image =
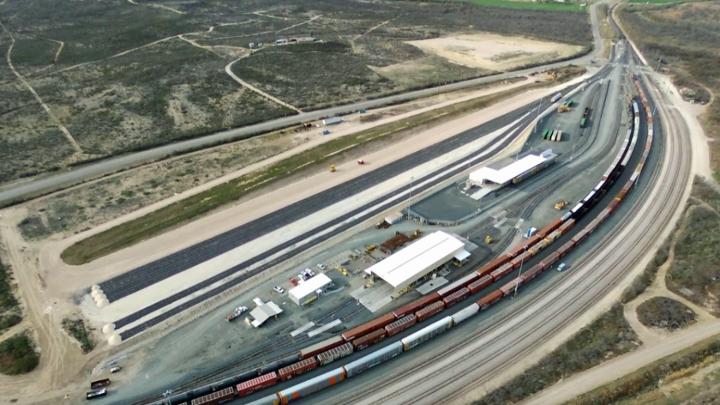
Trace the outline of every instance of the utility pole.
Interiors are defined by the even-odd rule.
[[[521,276],[524,262],[524,257],[528,247],[527,245],[524,245],[523,253],[522,253],[520,265],[518,274],[518,278]],[[516,279],[515,289],[514,290],[513,299],[516,297],[519,286],[519,284]]]

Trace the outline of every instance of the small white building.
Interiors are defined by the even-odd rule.
[[[252,326],[256,328],[260,326],[266,322],[269,318],[275,317],[283,312],[283,311],[278,305],[271,301],[264,304],[259,298],[255,298],[254,301],[257,305],[249,314],[251,319],[250,321]]]
[[[365,270],[366,274],[380,278],[392,286],[394,290],[392,294],[395,298],[402,294],[416,281],[422,278],[439,267],[458,257],[466,261],[470,254],[464,250],[465,243],[457,237],[442,231],[436,231],[419,239],[411,244]]]
[[[321,273],[301,283],[297,286],[289,290],[288,294],[291,300],[299,306],[304,306],[316,300],[333,281],[326,275]]]

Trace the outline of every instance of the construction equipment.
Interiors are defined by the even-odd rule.
[[[570,111],[570,108],[565,104],[560,104],[557,111],[560,113],[566,112]]]
[[[485,243],[489,245],[493,243],[494,241],[494,240],[491,235],[486,235],[484,239]]]
[[[377,245],[373,244],[366,246],[365,252],[369,254],[370,253],[377,249]]]
[[[567,205],[567,201],[561,199],[555,203],[554,207],[556,210],[560,210],[564,209]]]
[[[329,170],[331,173],[336,172],[336,167],[334,164],[329,166]]]

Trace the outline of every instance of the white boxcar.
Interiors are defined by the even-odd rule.
[[[343,357],[347,356],[353,353],[353,348],[352,344],[348,342],[342,345],[321,353],[316,356],[318,361],[319,361],[320,365],[324,365]]]
[[[476,303],[474,303],[467,307],[466,307],[459,311],[453,314],[451,317],[453,321],[453,325],[456,325],[471,317],[476,314],[479,310],[479,305]]]
[[[449,316],[448,316],[431,324],[420,330],[406,337],[401,340],[404,351],[407,351],[432,338],[444,332],[452,326],[453,319]]]

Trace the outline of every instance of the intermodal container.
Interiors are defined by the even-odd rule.
[[[445,305],[443,301],[439,301],[431,304],[417,311],[415,314],[417,318],[420,322],[425,320],[440,312],[444,309]]]
[[[222,390],[214,392],[210,394],[195,399],[191,401],[191,405],[196,405],[219,404],[227,402],[233,399],[235,393],[232,387],[229,387]]]
[[[321,353],[316,356],[318,361],[320,365],[325,365],[340,358],[347,356],[353,353],[353,344],[349,342]]]
[[[311,357],[328,350],[341,345],[345,343],[345,340],[340,336],[335,336],[330,338],[313,345],[300,350],[300,358],[303,359]]]
[[[281,404],[286,404],[308,396],[323,389],[336,384],[346,379],[346,373],[343,367],[338,368],[315,377],[278,392],[277,395],[280,400]]]
[[[446,309],[453,305],[461,301],[466,298],[469,294],[469,289],[466,287],[462,287],[462,288],[454,292],[443,299]]]
[[[397,319],[393,313],[388,313],[382,316],[381,316],[363,324],[357,326],[345,332],[341,336],[346,342],[356,338],[360,337],[369,333],[372,331],[382,328]]]
[[[278,377],[281,381],[285,381],[302,374],[306,372],[316,368],[319,364],[317,359],[315,357],[311,357],[288,366],[282,368],[278,370]]]
[[[396,319],[398,319],[408,314],[413,313],[426,306],[441,299],[440,295],[436,291],[420,298],[397,309],[392,312]]]
[[[501,290],[496,290],[484,296],[479,300],[477,302],[481,310],[487,309],[490,306],[498,301],[504,296]]]
[[[481,290],[492,284],[493,280],[492,276],[488,274],[476,281],[468,285],[468,288],[472,294],[476,293]]]
[[[236,392],[238,396],[245,396],[250,394],[256,391],[273,385],[277,383],[278,379],[277,373],[273,371],[273,372],[268,373],[250,380],[241,383],[236,386]]]
[[[417,318],[414,314],[410,314],[403,317],[385,326],[386,331],[388,336],[392,336],[399,333],[404,330],[409,328],[417,323]]]
[[[352,344],[355,351],[359,351],[379,342],[386,337],[386,332],[384,328],[381,328],[366,334],[360,337],[352,340]]]

